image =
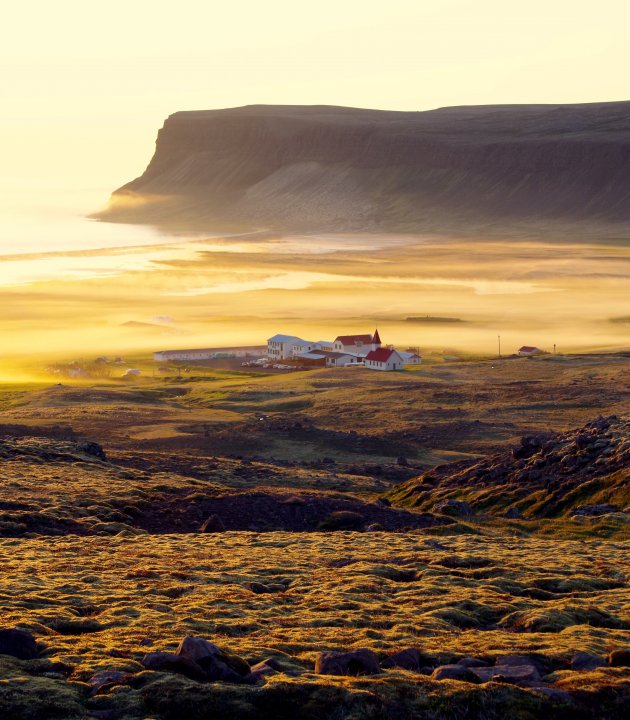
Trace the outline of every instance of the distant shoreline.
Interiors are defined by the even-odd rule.
[[[461,318],[451,317],[444,317],[425,315],[427,316],[412,316],[405,318],[406,322],[431,324],[436,323],[461,323],[465,322]]]

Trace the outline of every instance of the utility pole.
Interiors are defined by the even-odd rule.
[[[501,358],[501,337],[502,336],[498,335],[498,342],[499,358]]]

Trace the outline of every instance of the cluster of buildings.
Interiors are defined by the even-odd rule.
[[[382,346],[378,330],[373,334],[345,335],[337,336],[334,341],[310,341],[294,336],[282,334],[277,334],[267,340],[267,356],[271,362],[290,361],[308,366],[336,367],[358,365],[362,365],[369,369],[385,371],[402,370],[406,364],[417,364],[421,362],[420,356],[414,351],[398,351],[391,347]]]

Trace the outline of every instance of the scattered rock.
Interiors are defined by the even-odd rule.
[[[206,533],[216,533],[225,531],[225,527],[223,522],[219,515],[215,514],[211,514],[202,524],[199,529],[199,532]]]
[[[233,655],[224,651],[214,644],[202,638],[187,636],[181,642],[177,652],[177,657],[197,664],[202,670],[207,680],[219,680],[232,683],[246,683],[251,682],[249,664],[237,655]]]
[[[78,450],[86,454],[97,458],[103,461],[107,461],[107,457],[105,452],[102,447],[98,443],[94,442],[87,442],[78,445]]]
[[[183,675],[193,680],[200,681],[204,681],[208,679],[206,674],[199,664],[192,660],[172,653],[162,652],[153,652],[147,654],[142,658],[141,662],[144,667],[150,670],[161,672],[170,672]]]
[[[621,512],[621,508],[617,505],[609,504],[596,504],[592,505],[583,505],[573,508],[570,513],[570,516],[580,516],[595,517],[612,513]]]
[[[91,689],[91,694],[95,695],[101,690],[112,686],[126,683],[129,678],[132,677],[132,674],[120,671],[110,670],[96,672],[87,682]]]
[[[258,681],[268,675],[272,675],[277,674],[282,671],[282,667],[276,658],[272,657],[269,657],[251,667],[251,676],[254,681]]]
[[[571,669],[575,671],[588,671],[607,665],[604,659],[598,656],[582,651],[578,651],[573,657],[571,663]]]
[[[611,652],[608,658],[608,665],[615,667],[630,667],[630,649],[623,649],[619,650],[615,650]]]
[[[497,665],[493,667],[471,667],[470,671],[483,683],[491,681],[500,681],[513,684],[526,685],[538,682],[540,681],[540,675],[536,667],[527,663],[526,665]]]
[[[477,683],[478,679],[471,669],[458,664],[438,666],[433,672],[431,676],[433,680],[454,680],[473,683]]]
[[[35,639],[29,632],[17,629],[0,629],[0,654],[9,655],[22,660],[28,660],[36,658],[39,653]]]
[[[432,660],[415,648],[406,648],[397,651],[389,655],[381,664],[383,668],[400,668],[412,671],[418,671],[422,668],[432,665]]]
[[[532,666],[538,669],[539,667],[539,661],[535,656],[524,654],[510,654],[508,655],[498,656],[495,661],[495,666]]]
[[[489,663],[480,659],[472,657],[465,657],[458,661],[457,664],[467,668],[473,668],[488,667]]]
[[[470,516],[474,514],[469,504],[466,502],[453,499],[445,499],[434,504],[432,508],[432,512],[452,516]]]
[[[316,660],[315,669],[315,673],[325,675],[348,676],[373,675],[381,672],[377,656],[371,650],[365,649],[359,649],[348,652],[344,652],[326,651],[321,653]]]

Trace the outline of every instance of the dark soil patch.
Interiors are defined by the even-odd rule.
[[[414,513],[361,501],[352,497],[320,493],[289,494],[270,490],[264,491],[228,493],[199,501],[176,497],[155,505],[150,512],[136,519],[135,524],[151,533],[198,532],[206,519],[213,514],[220,518],[226,531],[277,531],[310,532],[320,529],[341,530],[361,530],[374,525],[385,531],[401,531],[449,523],[448,519],[426,514]],[[351,527],[337,518],[352,518]]]

